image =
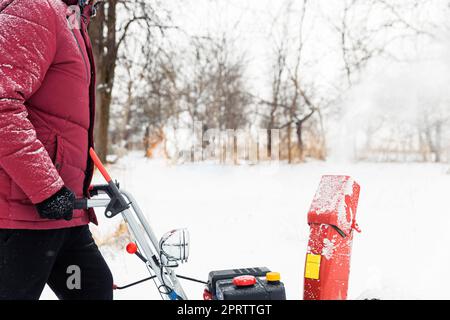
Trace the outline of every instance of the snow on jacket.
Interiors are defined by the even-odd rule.
[[[0,0],[0,228],[15,229],[54,229],[84,225],[96,220],[93,211],[76,210],[72,221],[41,219],[34,205],[48,198],[65,185],[76,193],[77,197],[85,197],[92,178],[93,166],[88,157],[88,148],[93,145],[93,128],[95,84],[92,49],[87,33],[87,25],[89,21],[90,6],[86,7],[81,19],[73,19],[76,12],[67,6],[78,2],[71,0]],[[72,22],[81,20],[81,24],[77,24]]]

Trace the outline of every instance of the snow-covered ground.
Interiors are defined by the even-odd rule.
[[[266,266],[281,273],[286,286],[289,299],[301,299],[304,261],[309,231],[306,221],[306,216],[322,174],[344,174],[353,176],[362,186],[357,218],[363,233],[355,235],[350,282],[349,297],[353,299],[372,297],[387,299],[449,299],[450,268],[450,183],[449,166],[428,164],[334,164],[319,162],[273,168],[262,165],[254,166],[220,166],[212,164],[192,164],[173,166],[158,160],[147,160],[135,152],[110,168],[113,175],[127,189],[135,195],[158,236],[176,227],[187,227],[191,233],[191,260],[179,268],[178,273],[204,279],[210,270],[255,266]],[[135,257],[129,255],[117,247],[102,247],[119,286],[147,276],[145,266]],[[158,299],[158,293],[152,283],[145,283],[115,294],[115,299]],[[100,237],[110,234],[120,221],[119,217],[112,220],[101,219],[100,228],[93,227],[93,232]],[[203,286],[183,282],[191,299],[202,299]],[[53,299],[53,295],[47,287],[42,298]],[[102,182],[98,175],[95,180]]]

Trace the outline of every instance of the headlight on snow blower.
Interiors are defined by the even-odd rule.
[[[176,266],[180,263],[187,262],[189,255],[189,231],[186,229],[177,229],[166,233],[161,239],[159,243],[161,258],[162,263],[166,266]]]

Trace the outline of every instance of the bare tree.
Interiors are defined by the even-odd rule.
[[[97,83],[95,138],[98,154],[102,160],[106,160],[106,156],[108,152],[108,142],[110,118],[110,110],[111,106],[113,89],[115,81],[117,63],[119,52],[126,43],[132,41],[132,31],[134,27],[140,28],[139,37],[143,37],[147,39],[151,39],[152,32],[155,28],[160,31],[168,27],[162,23],[160,17],[155,11],[153,1],[146,1],[142,0],[134,1],[129,1],[109,0],[98,7],[96,18],[92,20],[89,30],[93,45],[94,56],[96,61]],[[118,20],[119,12],[127,18],[123,20]]]
[[[298,32],[293,43],[289,43],[289,18],[285,18],[285,25],[279,41],[275,45],[275,63],[273,68],[272,83],[272,97],[270,101],[262,99],[258,99],[259,105],[268,107],[267,113],[259,111],[263,118],[263,124],[270,131],[272,129],[287,129],[287,145],[288,161],[291,163],[294,157],[292,153],[293,146],[292,141],[292,133],[295,131],[297,155],[298,160],[303,161],[305,154],[304,132],[306,123],[312,119],[312,117],[320,112],[320,105],[315,102],[312,96],[313,92],[314,83],[308,82],[304,76],[306,72],[303,68],[304,64],[303,57],[303,52],[305,44],[304,38],[305,20],[307,15],[309,2],[308,0],[302,0],[299,15],[296,19],[298,26]],[[291,16],[293,2],[289,1],[286,7],[284,15]],[[268,133],[268,143],[269,155],[271,152],[271,148],[270,133]],[[294,46],[295,50],[291,50]]]
[[[372,59],[382,56],[386,56],[392,59],[398,59],[390,48],[390,46],[401,41],[422,36],[433,37],[433,34],[427,31],[422,21],[409,21],[407,14],[420,10],[430,2],[422,0],[399,1],[375,0],[342,0],[341,14],[339,19],[335,20],[328,18],[329,23],[336,32],[339,38],[342,61],[344,72],[348,87],[351,87],[358,77]],[[375,20],[373,17],[379,17]]]

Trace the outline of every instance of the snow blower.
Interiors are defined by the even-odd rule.
[[[128,192],[119,188],[119,184],[113,180],[93,149],[90,149],[90,156],[108,184],[91,186],[90,195],[95,198],[75,200],[75,209],[105,208],[105,216],[109,219],[121,214],[128,227],[134,242],[129,243],[126,247],[127,252],[137,256],[146,266],[150,275],[149,277],[121,287],[115,285],[115,289],[122,290],[152,279],[163,300],[186,300],[187,296],[180,283],[179,279],[197,282],[206,285],[203,295],[204,300],[286,300],[285,286],[280,280],[280,274],[265,267],[261,267],[214,271],[209,273],[208,282],[176,274],[176,267],[188,261],[190,245],[188,229],[178,229],[170,231],[158,240],[143,212],[138,205],[136,199]],[[308,214],[308,222],[311,230],[307,249],[304,278],[304,300],[341,300],[347,298],[353,230],[360,231],[355,219],[359,198],[360,186],[348,176],[324,176],[320,184]]]
[[[122,290],[152,279],[163,300],[186,300],[187,296],[180,283],[179,278],[207,285],[202,297],[206,300],[286,300],[285,288],[278,273],[272,272],[267,268],[263,267],[216,271],[210,272],[208,282],[176,274],[175,269],[182,263],[188,261],[190,244],[188,229],[178,229],[170,231],[158,240],[143,212],[137,203],[136,199],[128,192],[120,188],[118,183],[113,180],[93,149],[90,149],[90,155],[95,165],[106,180],[107,184],[90,186],[90,193],[92,198],[75,200],[75,209],[105,208],[105,216],[109,219],[121,214],[128,227],[134,241],[125,246],[128,253],[136,255],[147,267],[150,277],[138,281],[124,286],[115,285],[114,289]]]

